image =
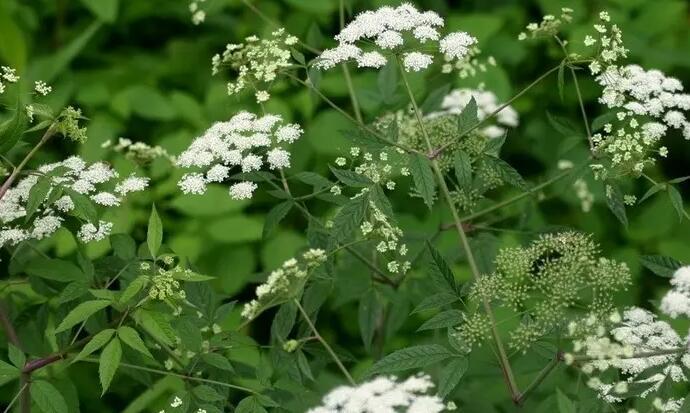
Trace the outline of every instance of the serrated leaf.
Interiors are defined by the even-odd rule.
[[[668,183],[673,184],[681,183],[686,181],[686,180],[690,179],[690,176],[682,176],[684,177],[680,177],[669,180]]]
[[[299,63],[304,66],[306,66],[306,62],[304,54],[294,49],[291,49],[291,54],[294,59]]]
[[[356,172],[349,170],[340,169],[329,167],[332,173],[337,177],[339,181],[346,185],[350,187],[361,188],[370,186],[374,183],[369,178]]]
[[[473,95],[472,97],[457,118],[458,131],[462,134],[469,129],[473,127],[479,122],[478,115],[478,109],[476,101]],[[458,138],[462,138],[461,134]]]
[[[297,309],[296,305],[292,302],[288,302],[280,306],[273,320],[271,327],[271,331],[274,337],[280,341],[286,340],[293,328],[296,321]]]
[[[671,203],[678,215],[680,221],[682,221],[685,213],[683,203],[682,196],[680,192],[674,187],[668,184],[667,190]]]
[[[447,310],[437,314],[430,319],[425,322],[419,327],[417,331],[422,331],[435,329],[446,328],[454,326],[458,324],[462,321],[463,313],[458,310]]]
[[[313,186],[315,190],[318,190],[332,185],[331,181],[324,177],[316,173],[312,172],[300,172],[292,177],[306,184]]]
[[[81,303],[68,313],[56,329],[55,332],[58,333],[69,329],[75,325],[87,319],[95,313],[109,306],[111,302],[107,300],[92,300]]]
[[[124,304],[136,296],[144,287],[148,283],[148,278],[145,276],[139,276],[130,282],[122,293],[119,298],[120,303]]]
[[[192,391],[195,397],[203,401],[212,402],[220,401],[226,398],[220,394],[211,386],[202,384],[195,387]]]
[[[225,357],[220,354],[216,353],[205,353],[201,355],[201,359],[206,363],[214,367],[222,370],[227,371],[233,372],[234,370],[229,360]]]
[[[0,125],[0,153],[6,154],[14,147],[21,138],[23,132],[27,124],[27,116],[23,107],[21,100],[17,100],[16,106],[14,110],[14,115],[9,119]]]
[[[75,281],[86,281],[86,278],[80,268],[71,262],[63,260],[38,257],[29,262],[23,270],[30,275],[51,280],[65,283]]]
[[[490,166],[493,170],[497,172],[499,176],[504,182],[522,190],[527,190],[528,186],[522,177],[511,165],[499,158],[491,156],[486,156],[481,159]]]
[[[421,368],[446,359],[454,355],[444,347],[434,344],[429,345],[420,345],[410,347],[393,352],[375,363],[370,369],[368,373],[370,375],[396,372],[416,368]]]
[[[671,257],[659,255],[643,255],[640,260],[642,265],[657,275],[668,278],[672,277],[676,270],[684,264]]]
[[[452,293],[459,296],[459,289],[453,273],[449,266],[441,254],[431,243],[427,243],[427,248],[430,253],[429,272],[432,280],[440,290]]]
[[[262,406],[257,397],[253,396],[249,396],[240,401],[237,406],[234,412],[237,413],[267,413],[266,409]]]
[[[20,369],[10,364],[0,360],[0,386],[10,381],[20,377],[21,371]]]
[[[92,200],[87,196],[79,193],[67,187],[63,187],[63,189],[70,198],[74,205],[73,214],[78,217],[89,222],[94,223],[98,222],[98,216],[96,208]]]
[[[120,363],[122,354],[121,344],[118,338],[115,338],[109,342],[103,350],[99,359],[99,377],[102,388],[102,396],[107,391]]]
[[[607,186],[606,196],[605,197],[607,205],[609,209],[620,222],[627,228],[628,224],[627,213],[626,215],[624,200],[623,195],[618,186],[612,183],[608,183]]]
[[[31,385],[31,399],[39,408],[44,413],[68,413],[68,406],[62,394],[50,383],[44,380],[36,380]]]
[[[168,346],[174,346],[174,341],[175,333],[170,324],[161,313],[142,310],[136,312],[137,322],[140,323],[145,330],[159,341]]]
[[[147,348],[144,342],[141,338],[138,332],[132,328],[128,326],[120,326],[117,331],[118,336],[126,345],[135,350],[151,358],[154,358],[150,352]]]
[[[293,200],[288,200],[276,205],[266,214],[262,233],[262,237],[265,239],[277,228],[279,224],[287,215],[292,208],[293,204]]]
[[[152,207],[148,223],[147,234],[147,238],[146,240],[149,251],[152,257],[156,257],[162,243],[163,231],[162,223],[156,209],[155,204]]]
[[[26,209],[26,219],[27,223],[29,220],[45,200],[51,188],[52,177],[44,176],[39,178],[35,185],[30,189],[28,198],[25,209]]]
[[[438,388],[438,397],[444,398],[449,395],[458,384],[466,372],[469,366],[468,359],[463,357],[454,360],[444,367],[440,374]]]
[[[109,342],[115,332],[115,329],[107,329],[98,333],[92,337],[90,341],[86,344],[80,352],[72,361],[73,363],[82,359],[88,356],[102,347],[108,342]]]
[[[638,204],[640,204],[653,195],[657,193],[666,187],[666,183],[657,183],[650,187],[648,191],[642,196],[638,202]]]
[[[342,207],[334,218],[333,233],[336,239],[341,242],[349,240],[359,228],[360,225],[366,214],[368,207],[368,196],[364,194],[356,198],[350,200]]]
[[[577,410],[572,400],[571,400],[559,389],[557,389],[557,401],[558,409],[559,413],[576,413]]]
[[[392,205],[390,201],[383,190],[380,185],[374,185],[370,187],[369,196],[374,203],[386,216],[390,221],[395,221],[395,217]]]
[[[22,351],[14,345],[12,343],[8,343],[8,357],[12,364],[18,368],[23,368],[26,361],[26,357]]]
[[[375,289],[368,289],[360,299],[358,309],[358,321],[360,333],[366,351],[371,352],[371,345],[374,335],[381,313],[381,307]]]
[[[314,381],[314,379],[308,360],[304,354],[305,353],[298,349],[296,353],[297,357],[297,363],[300,370],[309,380]]]
[[[433,171],[429,160],[425,157],[416,153],[409,156],[409,163],[410,171],[414,182],[416,191],[420,194],[428,208],[430,209],[433,205],[436,192],[436,184]]]
[[[458,294],[451,293],[441,292],[439,293],[433,294],[423,299],[421,303],[417,305],[411,313],[412,314],[431,309],[438,308],[450,304],[459,300]]]
[[[458,184],[461,189],[467,190],[471,189],[472,185],[472,170],[470,158],[466,152],[462,151],[458,151],[454,158],[454,168],[455,174]]]

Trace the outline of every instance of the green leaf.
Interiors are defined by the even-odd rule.
[[[0,153],[6,154],[14,147],[21,138],[27,123],[27,120],[24,108],[18,99],[14,114],[11,118],[0,124]]]
[[[127,234],[112,234],[110,237],[110,243],[115,255],[120,258],[126,261],[133,261],[136,257],[136,243],[132,237]]]
[[[62,394],[50,383],[44,380],[36,380],[31,385],[31,399],[39,408],[43,413],[68,413],[68,409],[67,404]]]
[[[31,260],[23,270],[29,275],[65,283],[75,281],[85,281],[86,278],[80,268],[71,262],[64,260],[38,257]]]
[[[288,302],[280,306],[272,322],[271,329],[273,336],[281,342],[286,340],[293,328],[296,320],[297,312],[297,306],[292,302]]]
[[[201,355],[201,359],[207,364],[219,369],[232,372],[235,370],[232,365],[228,359],[220,354],[216,353],[205,353]]]
[[[368,373],[370,375],[396,372],[416,368],[421,368],[446,359],[453,356],[452,352],[439,345],[433,344],[431,345],[420,345],[410,347],[396,351],[377,361],[371,368]]]
[[[683,203],[682,196],[680,192],[674,187],[668,184],[667,189],[668,193],[671,203],[676,211],[678,215],[680,221],[682,221],[685,213]]]
[[[0,386],[5,384],[12,380],[20,377],[21,371],[20,369],[10,364],[0,360]]]
[[[367,353],[371,351],[371,345],[378,322],[380,322],[382,307],[379,301],[375,289],[368,289],[360,299],[358,310],[358,321],[360,333]]]
[[[257,397],[253,396],[249,396],[240,401],[237,406],[234,412],[237,413],[267,413],[266,409],[262,406]]]
[[[149,219],[147,233],[147,243],[149,251],[152,257],[156,258],[162,242],[163,232],[163,228],[154,203],[152,207]]]
[[[122,351],[120,340],[118,338],[114,338],[103,350],[99,359],[99,377],[102,388],[102,396],[107,391],[121,361]]]
[[[353,171],[341,169],[330,167],[330,169],[335,176],[344,184],[351,187],[361,188],[370,186],[374,183],[369,178]]]
[[[617,219],[627,228],[628,224],[628,221],[625,209],[625,203],[624,205],[623,195],[618,186],[612,183],[607,183],[606,196],[605,195],[606,202],[608,207]]]
[[[170,324],[161,313],[143,310],[136,311],[137,322],[150,334],[159,341],[168,346],[173,346],[174,344],[175,333]]]
[[[92,337],[90,341],[86,344],[80,352],[72,361],[73,363],[82,359],[88,356],[102,347],[112,338],[115,331],[114,329],[108,329],[101,331]]]
[[[436,184],[431,165],[428,159],[420,154],[414,154],[410,155],[409,160],[410,171],[412,175],[416,190],[422,197],[425,203],[430,210],[433,205],[434,199],[436,192]]]
[[[58,326],[55,331],[57,333],[64,331],[85,320],[95,313],[109,306],[111,302],[107,300],[90,300],[92,301],[87,301],[80,304],[67,314],[67,315]]]
[[[288,200],[274,206],[266,215],[263,228],[262,236],[265,240],[278,226],[281,221],[285,218],[293,206],[293,200]]]
[[[660,191],[666,187],[666,183],[657,183],[650,187],[648,191],[642,196],[638,202],[638,204],[642,203],[643,202],[650,197]]]
[[[292,177],[308,185],[313,186],[315,190],[319,190],[328,187],[332,185],[331,181],[324,177],[316,173],[312,172],[300,172]]]
[[[557,116],[552,115],[547,111],[546,113],[547,119],[552,127],[560,134],[566,137],[577,136],[581,136],[582,132],[569,121],[568,119]]]
[[[559,389],[557,389],[557,401],[558,409],[559,413],[576,413],[577,410],[572,400],[571,400]]]
[[[427,114],[433,112],[437,110],[441,107],[443,100],[449,92],[451,88],[451,84],[444,84],[444,85],[430,92],[424,101],[420,106],[420,109],[423,114]]]
[[[454,326],[458,324],[462,321],[463,313],[458,310],[448,310],[437,314],[425,322],[419,327],[417,331],[420,331],[436,329],[445,328]]]
[[[57,304],[63,304],[74,300],[81,297],[89,291],[89,284],[83,281],[75,281],[68,284],[61,292],[57,299]]]
[[[133,298],[145,287],[148,282],[148,277],[144,276],[139,276],[130,282],[122,293],[119,298],[119,303],[124,304]]]
[[[105,22],[111,23],[115,21],[117,16],[118,4],[118,0],[80,0],[94,15],[100,19]]]
[[[440,252],[430,243],[427,243],[427,247],[430,253],[431,258],[428,269],[432,280],[440,290],[444,290],[459,296],[459,288],[455,279],[455,277],[452,271]]]
[[[28,223],[29,220],[46,199],[51,188],[52,177],[48,176],[44,176],[39,178],[35,185],[30,190],[26,206],[26,220]]]
[[[337,240],[342,242],[350,239],[355,234],[366,214],[368,207],[368,196],[364,194],[356,198],[349,200],[338,212],[334,219],[333,233]]]
[[[505,182],[521,190],[528,190],[528,186],[522,177],[511,165],[499,158],[491,156],[484,156],[482,159],[488,166],[498,173],[499,177]]]
[[[455,302],[459,300],[458,294],[451,293],[441,292],[434,294],[430,295],[423,299],[422,302],[415,307],[411,314],[417,313],[426,310],[438,308]]]
[[[73,214],[78,217],[89,222],[94,223],[98,222],[98,216],[96,208],[91,199],[87,196],[79,193],[67,187],[63,187],[63,189],[71,199],[74,205]]]
[[[457,137],[460,138],[463,136],[464,132],[473,127],[479,122],[478,115],[478,109],[476,101],[473,95],[472,97],[457,118],[458,131],[461,135]]]
[[[657,275],[668,278],[672,277],[676,270],[684,264],[671,257],[659,255],[643,255],[640,260],[642,265]]]
[[[308,360],[301,349],[296,351],[297,359],[297,363],[300,370],[309,380],[314,381],[314,378]]]
[[[466,372],[469,364],[467,358],[463,357],[454,360],[444,367],[440,374],[438,388],[438,397],[445,398],[449,395],[458,384]]]
[[[220,394],[211,386],[202,384],[203,385],[196,386],[192,391],[195,397],[203,401],[212,402],[220,401],[226,398]]]
[[[394,59],[389,59],[388,63],[379,71],[377,81],[378,89],[384,103],[389,105],[394,103],[396,99],[396,94],[399,84],[399,77],[397,65]]]
[[[121,340],[123,342],[131,348],[153,359],[152,355],[141,338],[138,332],[132,328],[128,326],[120,326],[117,331],[118,336]]]
[[[12,364],[18,368],[23,368],[26,362],[26,358],[24,354],[21,350],[11,343],[8,343],[8,357]]]
[[[470,158],[466,152],[462,151],[458,151],[455,156],[454,161],[454,168],[455,174],[458,184],[461,189],[467,190],[471,189],[472,185],[472,170]]]

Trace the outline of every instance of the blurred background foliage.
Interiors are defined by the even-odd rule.
[[[223,76],[211,76],[210,59],[229,42],[240,43],[245,36],[268,34],[273,28],[239,0],[206,0],[207,21],[199,26],[192,25],[186,0],[1,0],[0,5],[0,63],[18,68],[26,88],[41,78],[54,86],[47,102],[55,108],[77,104],[89,119],[89,141],[81,146],[55,141],[34,160],[35,164],[61,159],[75,151],[89,161],[110,159],[123,174],[137,167],[101,147],[104,142],[122,137],[160,145],[175,155],[214,121],[227,119],[240,109],[257,109],[252,95],[227,97]],[[414,3],[447,17],[448,30],[465,30],[478,37],[484,56],[494,55],[499,65],[473,79],[413,77],[413,85],[421,95],[450,80],[458,86],[484,86],[505,100],[562,59],[559,48],[547,42],[518,42],[517,35],[527,23],[566,6],[575,9],[574,22],[565,30],[576,49],[600,9],[606,9],[621,28],[633,62],[660,69],[690,85],[690,16],[686,0],[571,0],[421,0]],[[167,244],[201,271],[216,277],[213,288],[221,296],[247,300],[253,293],[253,284],[306,244],[305,220],[293,211],[268,238],[262,240],[263,216],[278,201],[262,192],[250,203],[230,200],[224,187],[214,187],[204,196],[181,196],[175,184],[179,175],[166,160],[157,160],[147,168],[154,181],[152,190],[120,208],[113,217],[116,232],[126,232],[143,241],[150,204],[155,202],[164,220]],[[601,185],[585,177],[597,199],[592,212],[582,212],[570,181],[559,183],[548,200],[523,202],[511,207],[512,217],[499,223],[504,231],[483,232],[473,238],[473,247],[489,262],[497,246],[520,243],[535,230],[551,226],[573,227],[593,234],[606,254],[627,261],[637,282],[620,299],[622,304],[649,305],[668,285],[639,265],[640,254],[663,254],[690,263],[690,223],[680,223],[668,199],[661,194],[629,210],[630,227],[624,230],[605,207]],[[521,126],[509,134],[502,156],[529,180],[537,181],[561,159],[578,160],[587,156],[579,131],[577,100],[567,79],[564,100],[560,100],[555,75],[513,104],[521,116]],[[266,109],[302,124],[307,134],[294,146],[292,172],[313,171],[327,175],[327,164],[350,147],[338,131],[351,127],[348,121],[299,85],[284,81],[274,87]],[[336,285],[328,288],[331,299],[320,315],[325,336],[342,348],[348,348],[360,362],[355,371],[365,369],[373,358],[362,350],[356,318],[358,301],[371,285],[365,268],[345,258],[336,275]],[[323,48],[333,44],[332,37],[338,30],[338,0],[260,0],[252,4],[312,47]],[[423,339],[415,331],[425,315],[406,316],[425,294],[424,272],[416,269],[402,293],[391,297],[386,330],[390,338],[372,357]],[[488,412],[495,400],[507,398],[491,354],[473,361],[469,375],[454,395],[464,411]],[[428,211],[418,199],[411,203],[401,190],[393,202],[416,253],[444,220],[442,210]],[[99,400],[93,369],[84,367],[86,373],[75,378],[83,411],[120,411],[142,391],[120,379],[112,393]],[[670,154],[652,173],[659,181],[689,174],[690,145],[678,135],[667,140]],[[382,101],[375,71],[353,71],[356,92],[368,119],[391,108]],[[325,94],[349,108],[347,89],[338,70],[325,73],[320,85]],[[72,256],[76,245],[66,231],[40,246],[58,256]],[[599,90],[588,76],[579,77],[591,119],[603,112],[596,100]],[[516,369],[532,376],[548,355],[521,358]],[[438,241],[449,259],[460,254],[454,233],[443,233]],[[398,2],[379,0],[352,0],[346,5],[350,13]],[[260,342],[269,335],[269,317],[255,321],[249,332]],[[576,126],[555,128],[546,114],[568,119]],[[107,241],[90,247],[89,253],[96,258],[110,249]],[[556,401],[546,391],[539,410],[550,411]],[[328,204],[315,203],[312,211],[321,217],[331,214]],[[646,189],[641,180],[626,190],[641,196]],[[237,358],[256,358],[254,350],[238,350]],[[462,278],[470,277],[467,269],[459,265],[456,272]],[[567,375],[560,370],[552,379],[556,385]],[[687,200],[690,196],[688,182],[680,185]],[[334,383],[327,380],[316,385],[322,391]],[[1,400],[12,393],[0,388]],[[482,397],[469,397],[479,390]],[[227,323],[236,323],[236,313]]]

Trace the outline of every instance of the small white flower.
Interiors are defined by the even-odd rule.
[[[267,152],[267,161],[269,164],[271,169],[284,169],[290,167],[290,156],[289,152],[279,148],[274,148]]]
[[[244,199],[248,199],[252,198],[253,193],[257,188],[257,184],[249,181],[245,181],[234,184],[229,188],[229,192],[232,199],[239,200]]]
[[[403,59],[403,65],[406,71],[410,72],[411,71],[417,72],[425,69],[433,63],[433,57],[428,54],[417,52],[410,52],[404,54]]]
[[[40,80],[35,82],[34,86],[34,90],[38,93],[44,96],[48,95],[52,90],[52,87],[48,85],[43,81]]]

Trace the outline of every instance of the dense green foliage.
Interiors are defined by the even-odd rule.
[[[77,224],[71,222],[50,238],[4,247],[0,253],[0,304],[17,336],[15,341],[4,326],[0,338],[0,406],[8,406],[25,382],[18,369],[56,354],[58,361],[30,373],[33,412],[168,412],[178,394],[188,411],[301,412],[318,404],[325,393],[347,381],[302,316],[307,314],[358,383],[375,373],[406,374],[410,368],[431,373],[440,394],[464,412],[512,411],[516,400],[506,389],[491,339],[491,317],[495,317],[520,388],[524,390],[543,367],[572,348],[562,342],[563,321],[583,308],[604,317],[613,307],[655,308],[669,287],[668,279],[682,263],[690,263],[690,222],[682,199],[690,199],[688,181],[677,179],[666,186],[640,178],[603,182],[588,172],[589,148],[576,91],[561,49],[554,41],[517,41],[526,24],[565,6],[574,8],[573,22],[560,31],[574,52],[587,52],[582,42],[604,8],[624,33],[629,62],[658,69],[690,86],[690,8],[683,0],[537,1],[414,1],[420,9],[435,11],[446,19],[445,32],[464,30],[477,37],[483,57],[493,56],[498,63],[470,78],[421,72],[401,77],[397,69],[349,70],[363,118],[377,131],[421,152],[408,158],[369,136],[299,81],[309,79],[323,95],[350,113],[355,113],[342,70],[303,70],[318,50],[335,46],[332,37],[340,31],[339,0],[269,0],[247,4],[239,0],[206,0],[204,24],[192,25],[188,2],[162,0],[0,1],[0,66],[12,66],[26,81],[0,96],[2,133],[18,127],[17,142],[0,141],[1,166],[8,174],[39,141],[44,130],[22,132],[34,125],[13,125],[35,80],[44,80],[54,88],[35,109],[60,120],[59,133],[73,139],[51,139],[28,163],[32,168],[78,154],[87,162],[108,161],[123,178],[133,174],[150,177],[149,187],[104,214],[114,224],[110,238],[85,245],[76,240]],[[290,147],[291,165],[285,172],[290,189],[283,188],[278,171],[249,177],[260,185],[251,200],[230,200],[226,185],[210,184],[205,195],[181,194],[177,184],[184,172],[170,161],[216,121],[226,121],[241,110],[277,114],[302,126],[305,134]],[[438,157],[440,169],[457,188],[450,188],[475,260],[467,259],[429,159],[404,83],[408,82],[424,112],[436,108],[450,88],[484,86],[505,102],[553,67],[550,75],[510,104],[520,115],[520,124],[501,138],[487,142],[472,135],[458,144],[452,139],[477,122],[476,109],[452,118],[427,121],[434,149],[448,144],[451,150]],[[271,100],[258,105],[252,89],[228,97],[226,70],[211,76],[211,57],[250,35],[269,37],[274,28],[264,18],[274,21],[308,45],[295,54],[297,80],[284,76],[271,85]],[[633,404],[610,407],[582,382],[579,370],[560,363],[524,403],[529,412],[624,411]],[[670,155],[645,171],[652,181],[664,183],[689,174],[690,143],[675,131],[664,140]],[[255,298],[255,287],[281,266],[296,281],[284,297],[273,297],[250,323],[241,316],[243,305]],[[599,130],[611,117],[597,100],[602,88],[579,67],[579,87],[591,127]],[[378,164],[352,171],[368,159],[350,152],[352,145],[390,154],[397,190],[384,191]],[[112,149],[119,137],[161,146],[165,155],[143,160]],[[345,0],[344,21],[357,12],[399,2],[380,0]],[[375,250],[382,241],[395,243],[385,259],[411,262],[410,273],[390,269]],[[364,220],[374,225],[367,242],[349,246]],[[485,316],[482,296],[510,303]],[[79,218],[92,222],[95,212],[74,198]],[[577,191],[586,185],[594,204],[587,212]],[[558,297],[558,290],[591,290],[586,297]],[[329,260],[304,255],[308,248],[324,248]],[[571,234],[555,240],[543,233],[574,230],[590,235]],[[681,319],[670,323],[684,337],[690,323]],[[670,394],[685,395],[688,383],[669,385]],[[638,205],[624,206],[623,195],[636,194]],[[524,305],[548,303],[525,317]],[[564,159],[576,166],[567,174],[557,166]],[[524,197],[501,208],[500,202],[527,193]],[[522,287],[544,293],[525,298]],[[183,379],[198,372],[207,382]],[[473,266],[486,277],[473,282]],[[84,120],[63,108],[78,107]],[[638,410],[648,409],[652,399],[640,402]],[[328,190],[338,181],[343,194]],[[412,173],[398,173],[404,163]],[[296,267],[283,263],[297,257]],[[399,241],[409,252],[399,254]]]

